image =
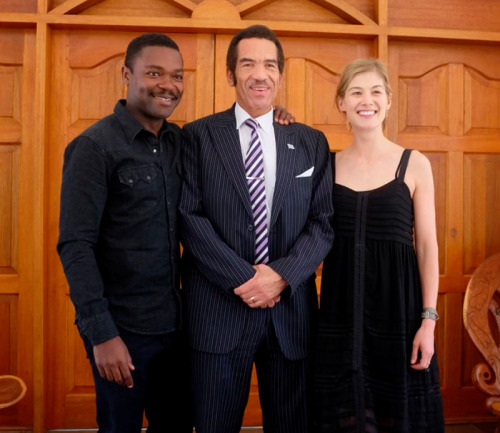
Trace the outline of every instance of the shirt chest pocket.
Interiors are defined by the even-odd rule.
[[[160,201],[161,183],[161,177],[154,166],[140,166],[142,167],[124,168],[117,172],[118,184],[117,182],[116,198],[119,203],[119,207],[127,214],[143,214],[157,207]]]

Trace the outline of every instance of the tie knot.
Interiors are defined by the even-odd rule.
[[[248,126],[253,130],[256,131],[258,127],[258,122],[255,120],[251,118],[248,118],[244,123]]]

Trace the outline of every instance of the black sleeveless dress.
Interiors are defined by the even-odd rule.
[[[373,190],[358,192],[334,183],[333,192],[335,242],[323,265],[320,314],[316,351],[313,416],[316,433],[356,432],[361,433],[442,433],[444,426],[437,359],[433,357],[430,367],[423,371],[412,370],[410,366],[413,339],[421,324],[422,296],[416,256],[413,244],[413,202],[404,178],[411,150],[404,150],[394,181]],[[332,153],[332,164],[335,180],[335,155]]]

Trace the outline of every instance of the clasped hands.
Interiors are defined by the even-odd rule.
[[[281,300],[281,293],[288,285],[286,281],[276,272],[270,267],[264,264],[254,265],[256,272],[254,276],[249,280],[235,289],[234,293],[238,296],[251,308],[273,308],[275,304]]]

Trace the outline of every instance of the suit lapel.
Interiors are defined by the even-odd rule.
[[[293,179],[294,172],[295,154],[297,146],[296,139],[297,135],[292,132],[288,132],[289,128],[283,126],[276,123],[274,124],[277,152],[276,177],[275,191],[273,199],[271,219],[270,223],[271,227],[274,225],[283,205],[284,201]]]
[[[250,200],[245,174],[245,170],[242,158],[239,134],[236,128],[236,121],[234,113],[234,107],[220,114],[214,123],[209,124],[209,128],[213,143],[221,161],[225,168],[229,178],[245,206],[250,215],[252,215]]]

